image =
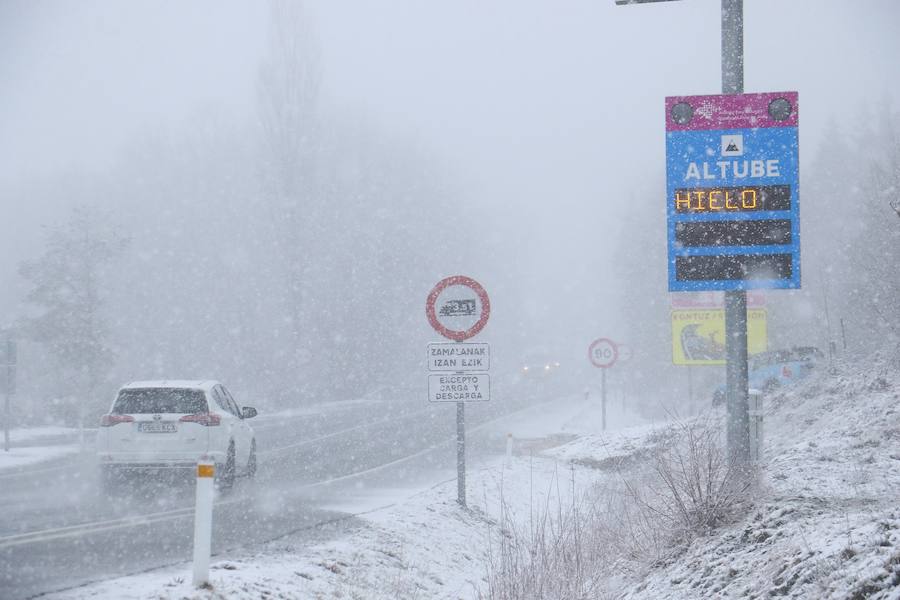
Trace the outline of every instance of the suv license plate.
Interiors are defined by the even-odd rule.
[[[177,432],[177,424],[170,422],[158,422],[155,421],[151,422],[138,422],[138,431],[144,433],[170,433]]]

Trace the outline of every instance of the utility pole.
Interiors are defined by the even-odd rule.
[[[745,290],[725,291],[726,349],[726,393],[727,415],[726,436],[729,462],[743,470],[750,466],[750,435],[748,377],[747,316],[747,298]],[[743,0],[721,0],[721,70],[723,94],[742,94],[744,90],[743,15]],[[617,5],[653,3],[672,0],[616,0]]]
[[[727,427],[726,434],[730,463],[737,465],[748,465],[750,461],[750,435],[748,381],[747,308],[746,290],[725,291],[726,349],[726,379]],[[721,42],[722,94],[742,94],[744,90],[743,16],[743,0],[721,0]]]
[[[16,343],[12,337],[8,337],[0,350],[0,354],[3,358],[0,368],[6,372],[0,372],[0,377],[4,378],[3,384],[4,400],[4,411],[3,422],[4,420],[3,447],[5,452],[9,452],[10,448],[10,431],[12,419],[11,412],[11,399],[16,391],[16,366],[17,360],[16,356],[17,352]]]

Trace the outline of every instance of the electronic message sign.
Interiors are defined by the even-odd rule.
[[[794,92],[752,94],[673,97],[666,98],[666,141],[669,291],[736,290],[759,288],[800,288],[799,182],[798,165],[798,94]]]

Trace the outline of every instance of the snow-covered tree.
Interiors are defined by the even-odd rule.
[[[273,257],[282,271],[280,290],[272,290],[283,302],[286,315],[285,328],[292,350],[292,359],[299,365],[308,363],[313,352],[310,333],[313,326],[308,305],[310,296],[309,273],[312,266],[314,228],[320,215],[319,203],[322,118],[319,109],[321,73],[318,40],[305,6],[302,2],[270,1],[269,51],[259,70],[258,93],[262,128],[261,157],[262,190],[271,233],[268,237]]]
[[[27,301],[34,311],[20,320],[19,329],[27,338],[41,345],[45,353],[48,372],[55,374],[58,395],[72,394],[79,405],[82,418],[88,408],[87,403],[97,403],[96,392],[115,360],[104,310],[105,287],[109,284],[106,277],[110,264],[122,251],[126,243],[125,239],[105,224],[101,213],[93,208],[81,206],[75,209],[67,223],[49,231],[43,255],[20,264],[20,273],[30,284]]]
[[[804,194],[803,252],[804,256],[804,288],[812,282],[824,300],[822,308],[799,322],[809,326],[824,310],[824,301],[828,304],[830,316],[829,338],[840,354],[846,345],[848,352],[869,352],[900,341],[900,270],[896,267],[900,261],[900,232],[891,203],[900,187],[900,114],[883,107],[876,118],[867,114],[853,136],[831,127],[806,178],[811,182]],[[873,129],[867,124],[877,121],[878,127]]]
[[[451,253],[455,258],[466,254],[473,227],[463,227],[465,198],[445,186],[451,176],[439,169],[431,153],[403,136],[374,127],[363,118],[334,113],[322,97],[319,46],[311,16],[302,2],[272,2],[269,48],[259,72],[258,93],[261,128],[259,163],[263,218],[260,233],[267,252],[264,258],[276,274],[266,291],[282,303],[281,319],[272,325],[273,347],[268,348],[281,375],[283,396],[296,402],[299,398],[326,399],[357,394],[382,380],[396,382],[397,376],[409,378],[410,368],[380,364],[376,353],[364,350],[375,344],[389,355],[406,355],[411,321],[421,322],[425,294],[437,280],[428,261],[433,252],[435,231],[459,231]],[[416,364],[421,350],[416,347]]]
[[[854,284],[847,291],[853,306],[860,307],[855,312],[866,316],[864,332],[869,340],[878,342],[884,340],[895,346],[900,340],[900,254],[900,227],[892,217],[896,208],[891,204],[900,192],[900,113],[882,112],[878,135],[872,135],[878,147],[862,173],[859,184],[861,201],[857,208],[860,227],[849,248]],[[871,140],[859,140],[860,147],[871,144]],[[881,343],[870,344],[870,347],[879,348]]]

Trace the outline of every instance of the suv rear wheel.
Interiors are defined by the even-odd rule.
[[[228,490],[233,487],[235,478],[235,450],[233,442],[228,447],[226,462],[224,466],[220,469],[216,469],[216,481],[217,487],[221,490]]]
[[[252,478],[255,476],[257,469],[257,459],[256,444],[255,439],[253,439],[251,445],[250,455],[249,455],[246,474],[248,478]]]

